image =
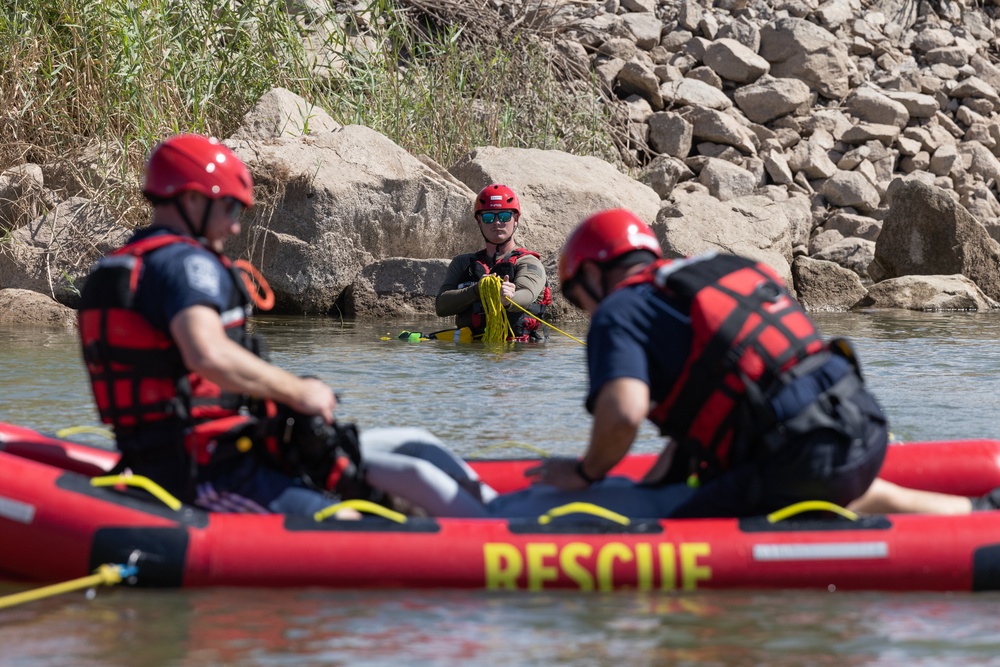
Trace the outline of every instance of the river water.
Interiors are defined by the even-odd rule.
[[[711,591],[670,594],[491,593],[475,591],[149,590],[101,588],[92,600],[75,592],[0,612],[0,666],[141,666],[471,665],[850,665],[1000,665],[1000,594],[905,594],[802,591]],[[586,387],[583,346],[556,333],[547,345],[500,349],[440,342],[382,341],[404,329],[434,330],[440,321],[365,324],[315,318],[267,318],[254,322],[271,344],[275,362],[297,373],[318,375],[335,387],[342,398],[340,417],[361,425],[418,425],[430,428],[463,455],[520,456],[523,445],[553,453],[578,454],[586,443],[589,421],[580,404]],[[816,315],[823,333],[853,338],[869,381],[882,402],[899,440],[926,440],[1000,436],[1000,315],[891,312]],[[0,328],[0,419],[44,430],[97,423],[73,334],[40,330]],[[646,428],[635,448],[653,452],[659,445],[653,429]],[[583,338],[585,324],[566,327],[567,332]],[[0,595],[24,588],[0,583]]]

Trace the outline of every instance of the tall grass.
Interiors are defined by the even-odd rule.
[[[138,184],[143,159],[152,145],[164,135],[187,130],[227,137],[262,94],[275,86],[288,88],[328,111],[338,122],[363,124],[381,132],[412,153],[427,155],[447,167],[476,145],[555,148],[614,159],[617,152],[596,87],[572,95],[560,77],[566,74],[547,39],[552,31],[512,27],[483,8],[449,0],[372,0],[366,8],[337,14],[333,7],[301,8],[291,15],[286,0],[5,0],[0,17],[0,170],[27,161],[48,165],[46,187],[96,197],[123,216],[142,218]],[[307,36],[333,67],[317,67],[316,50],[303,46]]]

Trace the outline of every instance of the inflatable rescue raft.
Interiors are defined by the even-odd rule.
[[[387,513],[353,521],[324,516],[308,517],[210,513],[114,483],[105,476],[117,460],[114,452],[41,434],[36,431],[0,422],[0,578],[51,582],[87,575],[103,563],[128,563],[138,566],[137,585],[149,586],[333,587],[337,588],[426,587],[539,590],[551,589],[672,591],[717,588],[785,588],[979,591],[1000,589],[1000,511],[957,516],[896,515],[859,517],[798,509],[747,519],[628,520],[593,508],[567,506],[537,519],[450,519],[408,518]],[[974,496],[1000,485],[1000,440],[963,440],[891,445],[881,476],[904,486]],[[522,487],[529,460],[470,460],[486,481],[502,492]],[[652,463],[652,456],[638,455],[627,458],[614,473],[637,477]]]

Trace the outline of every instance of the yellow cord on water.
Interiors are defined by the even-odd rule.
[[[551,457],[551,453],[539,446],[528,443],[510,440],[500,442],[478,447],[476,450],[476,455],[482,455],[495,450],[500,450],[521,449],[532,452],[542,457]]]
[[[127,574],[126,567],[122,565],[102,564],[93,575],[16,594],[0,597],[0,609],[6,608],[27,602],[35,601],[60,594],[102,585],[110,586],[121,582]]]
[[[585,342],[565,332],[551,324],[543,320],[536,315],[525,309],[515,302],[511,301],[511,304],[548,327],[569,338],[585,346],[587,346]]]
[[[496,275],[486,275],[479,281],[479,295],[484,308],[486,319],[486,327],[481,341],[489,343],[502,343],[514,337],[501,296],[501,288],[503,281],[501,277]]]
[[[82,434],[92,434],[99,435],[108,439],[112,440],[116,437],[111,430],[102,427],[83,425],[67,427],[59,430],[55,434],[57,438],[66,438],[73,435]]]

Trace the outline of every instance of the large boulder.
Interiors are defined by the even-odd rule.
[[[695,255],[710,251],[716,251],[745,256],[770,265],[791,287],[792,226],[782,206],[763,196],[749,196],[722,202],[709,195],[695,193],[687,194],[675,192],[673,203],[663,207],[657,217],[653,227],[662,245],[665,256],[674,258]]]
[[[848,311],[868,293],[857,273],[832,262],[801,256],[794,259],[791,267],[796,293],[800,302],[807,311]]]
[[[357,125],[301,138],[279,138],[263,142],[233,141],[227,142],[250,167],[258,184],[257,193],[260,203],[246,223],[244,233],[231,242],[230,254],[248,256],[264,272],[276,294],[277,312],[329,313],[345,288],[349,286],[365,266],[388,257],[438,258],[452,256],[482,242],[471,216],[474,192],[413,156],[376,131]]]
[[[820,250],[811,254],[814,259],[833,262],[858,274],[862,281],[869,280],[867,270],[873,258],[875,242],[855,237],[849,237],[829,244]]]
[[[38,217],[43,212],[40,207],[44,182],[43,171],[39,165],[26,163],[0,173],[0,236]]]
[[[244,116],[243,123],[231,137],[232,139],[259,140],[281,137],[295,137],[337,130],[342,127],[323,109],[313,105],[298,95],[284,88],[274,88],[263,95],[249,112]]]
[[[842,99],[848,94],[852,67],[845,43],[823,28],[800,18],[786,17],[769,23],[762,28],[759,54],[771,64],[770,74],[776,77],[800,79],[821,95],[833,99]]]
[[[76,311],[55,301],[51,297],[29,290],[10,288],[0,290],[0,325],[24,326],[48,328],[65,328],[70,329],[76,327]]]
[[[867,308],[896,308],[923,311],[989,311],[1000,307],[996,301],[986,296],[973,281],[962,275],[913,275],[886,280],[870,287],[866,296],[858,303],[858,307]]]
[[[354,281],[350,289],[345,292],[342,311],[344,316],[362,319],[395,318],[417,315],[434,315],[436,295],[445,278],[450,259],[414,259],[397,257],[380,260],[364,268]]]
[[[738,88],[733,94],[737,107],[752,121],[758,123],[766,123],[797,110],[808,104],[812,99],[814,94],[806,83],[794,78],[783,78],[763,77],[753,84]]]
[[[57,204],[52,210],[13,232],[0,242],[0,288],[18,288],[45,294],[65,305],[76,307],[79,301],[79,292],[93,263],[108,252],[122,246],[130,235],[130,231],[121,227],[104,207],[84,198],[74,197]]]
[[[517,192],[523,213],[516,238],[522,245],[542,255],[543,259],[559,251],[570,231],[583,219],[600,210],[611,208],[627,208],[647,222],[653,222],[660,207],[660,198],[656,191],[620,172],[610,164],[597,158],[576,156],[562,151],[531,149],[480,147],[470,153],[448,171],[475,192],[493,182],[503,183]],[[483,241],[470,217],[467,222],[475,234],[475,240],[462,250],[468,252],[482,247]]]
[[[1000,301],[1000,243],[991,238],[987,230],[946,191],[913,179],[896,179],[888,188],[889,211],[875,245],[874,258],[867,271],[875,282],[908,275],[948,275],[961,274],[971,279],[990,298]]]

